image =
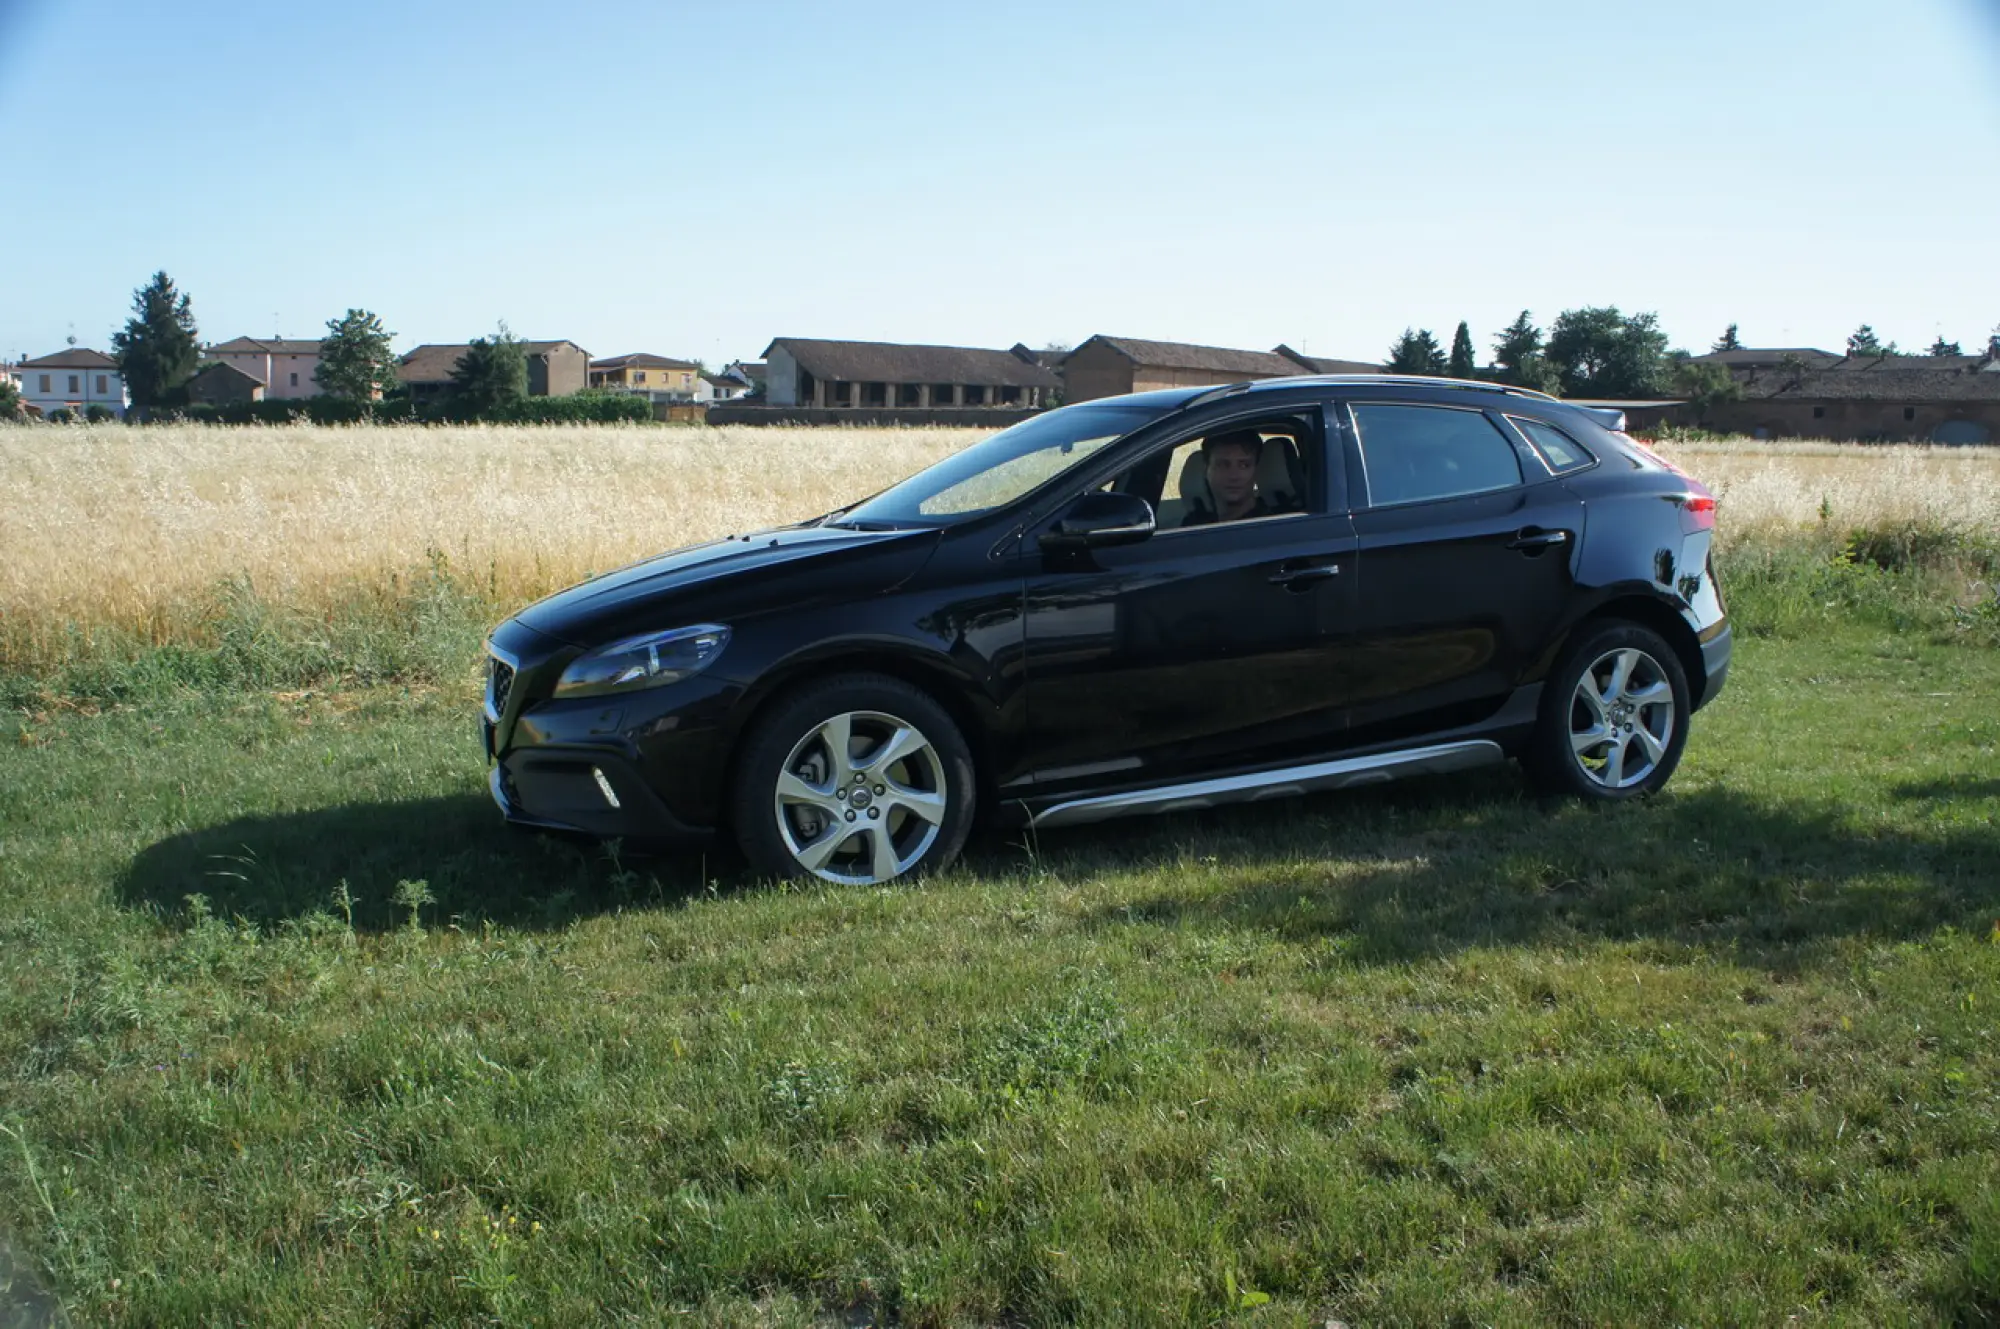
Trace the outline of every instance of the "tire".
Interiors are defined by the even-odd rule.
[[[1656,632],[1628,621],[1616,620],[1585,626],[1564,653],[1549,678],[1534,734],[1522,756],[1531,779],[1542,791],[1606,803],[1648,796],[1663,786],[1675,771],[1685,745],[1691,709],[1689,689],[1679,656]]]
[[[732,822],[739,845],[755,870],[775,878],[820,879],[840,884],[868,885],[940,870],[958,857],[973,826],[977,786],[970,750],[948,712],[924,691],[890,676],[857,673],[830,678],[783,697],[754,722],[744,741],[731,793]],[[844,734],[848,751],[836,756],[835,743]]]

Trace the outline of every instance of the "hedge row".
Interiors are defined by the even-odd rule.
[[[507,410],[482,416],[460,413],[443,404],[419,406],[408,398],[394,397],[370,404],[330,397],[194,405],[151,413],[150,420],[234,425],[308,423],[327,425],[406,422],[429,423],[642,423],[652,421],[651,409],[644,399],[622,394],[584,392],[573,396],[525,398]]]

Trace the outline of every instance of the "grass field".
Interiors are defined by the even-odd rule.
[[[353,645],[390,630],[312,588],[418,566],[446,520],[486,521],[420,486],[400,506],[377,491],[409,443],[303,435],[215,490],[190,570],[129,560],[128,522],[46,556],[80,590],[76,609],[0,601],[17,654],[0,670],[0,1323],[59,1301],[80,1324],[2000,1323],[2000,613],[1991,608],[1993,517],[1965,504],[1991,458],[1924,495],[1810,450],[1761,458],[1797,470],[1803,512],[1733,536],[1723,576],[1744,638],[1721,700],[1698,715],[1685,765],[1662,797],[1595,811],[1527,798],[1512,768],[1303,801],[978,843],[962,868],[933,881],[881,890],[782,889],[746,879],[730,859],[638,859],[504,832],[485,799],[473,717],[477,620],[487,592],[441,575],[369,670],[310,654],[301,623]],[[92,577],[132,591],[131,603],[243,571],[285,587],[209,640],[171,612],[117,664],[20,646],[68,615],[88,613]],[[315,544],[268,541],[263,524],[324,510],[296,471],[318,448],[404,448],[354,499],[379,546],[335,575]],[[861,482],[860,439],[812,434],[811,463],[764,460],[769,514],[808,496],[792,468],[849,456],[828,483]],[[556,484],[586,463],[564,455],[559,433],[487,441]],[[1724,480],[1724,528],[1762,475],[1743,451],[1691,454]],[[604,462],[598,486],[641,488],[655,453]],[[714,485],[741,445],[690,435]],[[591,537],[551,525],[545,555]],[[580,449],[650,449],[644,431]]]

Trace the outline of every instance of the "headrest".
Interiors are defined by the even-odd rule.
[[[1215,506],[1206,478],[1206,459],[1203,453],[1197,451],[1190,454],[1183,464],[1177,482],[1178,496],[1193,506],[1213,511]]]

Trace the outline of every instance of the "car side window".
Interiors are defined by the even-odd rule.
[[[1521,485],[1523,479],[1516,447],[1483,412],[1447,407],[1356,402],[1351,408],[1358,435],[1371,506],[1378,507],[1484,493]]]
[[[1167,532],[1304,513],[1314,509],[1324,454],[1314,419],[1310,416],[1289,414],[1265,419],[1234,421],[1153,451],[1107,483],[1106,488],[1141,495],[1154,505],[1158,531]]]
[[[1595,459],[1584,447],[1558,428],[1541,421],[1509,415],[1508,419],[1529,441],[1554,474],[1560,474],[1591,465]]]

